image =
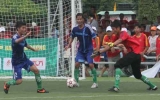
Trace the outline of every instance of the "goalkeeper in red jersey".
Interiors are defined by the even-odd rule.
[[[115,79],[114,86],[108,90],[111,91],[118,92],[119,90],[120,77],[122,72],[121,73],[121,69],[129,65],[131,65],[133,74],[135,78],[141,80],[149,86],[148,90],[157,90],[157,86],[152,83],[143,75],[142,75],[140,71],[141,57],[140,53],[141,53],[140,49],[140,45],[133,37],[129,36],[127,32],[123,31],[121,31],[121,25],[119,21],[117,20],[116,20],[111,24],[113,32],[119,36],[119,39],[117,40],[113,43],[109,42],[111,43],[106,42],[105,48],[92,55],[93,58],[94,56],[99,54],[103,52],[105,52],[111,48],[120,44],[121,43],[123,43],[122,49],[123,49],[127,48],[127,52],[128,52],[125,56],[117,61],[114,67],[115,67]]]

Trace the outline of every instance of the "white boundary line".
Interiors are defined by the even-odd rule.
[[[149,94],[145,93],[147,94],[127,94],[129,95],[125,94],[119,94],[115,95],[111,94],[102,95],[92,96],[58,96],[50,97],[52,96],[42,97],[14,97],[6,98],[8,97],[2,98],[0,98],[0,100],[13,100],[22,99],[20,100],[25,99],[55,99],[53,98],[57,99],[60,98],[58,99],[62,98],[60,99],[67,98],[92,98],[107,97],[130,97],[137,96],[135,97],[149,96],[160,96],[160,94],[156,93],[158,94]]]

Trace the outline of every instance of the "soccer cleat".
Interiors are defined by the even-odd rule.
[[[80,86],[79,83],[75,82],[77,83],[73,86],[75,87],[79,87]]]
[[[114,86],[107,91],[115,92],[118,92],[119,90],[120,89]]]
[[[4,91],[7,95],[8,93],[10,85],[9,87],[5,82],[4,84]]]
[[[37,92],[38,93],[49,93],[49,91],[48,91],[43,88],[42,89],[38,89]]]
[[[94,84],[90,87],[93,88],[98,88],[98,84],[96,83],[92,83]]]
[[[150,86],[147,90],[157,90],[159,88],[156,86],[155,85],[152,89]]]

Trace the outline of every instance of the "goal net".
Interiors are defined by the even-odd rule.
[[[39,52],[34,52],[25,48],[25,52],[27,56],[30,60],[34,62],[34,63],[40,71],[42,78],[64,78],[73,75],[73,70],[74,62],[73,64],[74,59],[74,55],[71,56],[71,54],[75,53],[75,45],[73,48],[66,51],[64,49],[68,42],[69,35],[73,26],[74,24],[75,26],[75,17],[76,13],[81,12],[81,0],[2,0],[0,6],[1,10],[0,11],[0,78],[11,78],[13,73],[12,69],[11,58],[12,54],[11,45],[11,40],[12,36],[16,33],[15,24],[16,21],[21,20],[26,22],[27,24],[27,32],[31,31],[32,33],[26,40],[28,44],[35,48],[39,48]],[[28,73],[24,70],[22,70],[23,78],[31,78],[34,76],[33,73]],[[73,53],[70,52],[73,51]]]

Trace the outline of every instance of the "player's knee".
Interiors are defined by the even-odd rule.
[[[79,68],[80,64],[81,63],[77,62],[75,64],[75,68]]]
[[[36,68],[33,72],[36,74],[39,74],[39,70],[37,69]]]
[[[89,64],[90,69],[93,69],[94,68],[94,64]]]
[[[121,68],[121,66],[120,65],[116,63],[114,66],[116,70],[116,68]]]
[[[18,79],[17,81],[16,79],[16,84],[18,85],[22,83],[23,82],[22,79]]]

